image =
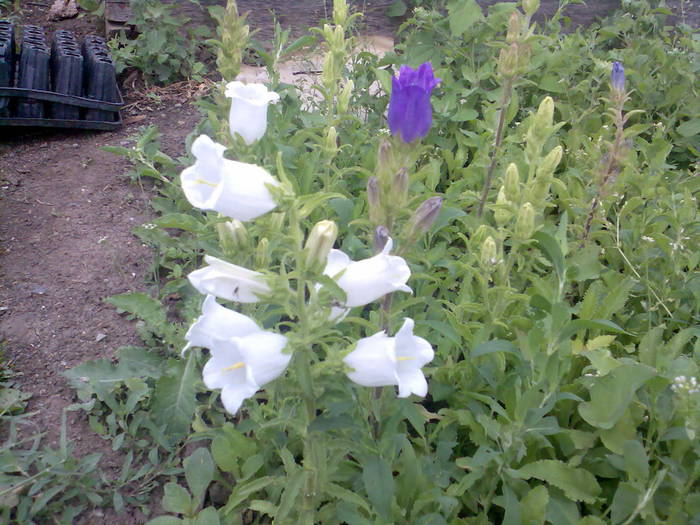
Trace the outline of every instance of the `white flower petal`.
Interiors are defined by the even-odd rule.
[[[370,337],[361,339],[357,343],[356,348],[343,359],[344,363],[355,370],[347,373],[348,377],[354,382],[360,385],[370,387],[393,385],[398,384],[398,377],[396,373],[395,362],[393,355],[393,338],[388,338],[384,332],[380,332]]]
[[[397,362],[419,368],[430,362],[434,357],[434,352],[429,342],[423,338],[413,335],[414,321],[409,318],[405,318],[402,326],[395,336],[395,350],[397,358]],[[403,357],[409,359],[400,359]]]
[[[203,209],[211,209],[229,217],[243,221],[250,221],[274,209],[277,205],[268,189],[266,184],[277,186],[278,182],[272,175],[263,168],[257,165],[228,160],[224,160],[222,168],[220,184],[211,194]]]
[[[323,273],[328,276],[333,277],[337,275],[343,270],[352,262],[348,255],[342,251],[337,249],[331,249],[328,255],[326,266]]]
[[[190,327],[185,337],[188,343],[185,349],[195,346],[210,348],[218,341],[224,341],[235,336],[244,336],[260,330],[257,324],[251,318],[222,306],[217,303],[213,295],[207,295],[202,307],[202,314]]]
[[[222,388],[221,397],[222,402],[227,412],[234,414],[239,410],[241,405],[244,400],[253,396],[257,391],[259,389],[246,383],[240,383],[238,384],[230,384]]]
[[[410,276],[410,269],[402,257],[388,255],[393,243],[390,238],[382,252],[370,258],[350,263],[337,281],[339,286],[346,292],[346,307],[363,306],[380,298],[389,293],[397,291],[404,291],[411,292],[410,288],[405,284]]]
[[[276,378],[284,372],[291,359],[291,354],[286,354],[282,351],[287,343],[286,337],[272,332],[262,331],[240,338],[235,338],[235,342],[250,370],[251,377],[259,387],[263,386]]]
[[[242,383],[246,382],[246,372],[243,365],[231,368],[240,363],[243,363],[243,359],[236,345],[229,341],[225,342],[219,342],[210,348],[211,354],[210,358],[204,366],[202,372],[204,384],[210,389],[220,389],[231,383]]]
[[[428,385],[424,375],[420,369],[415,369],[399,373],[398,385],[399,389],[398,397],[404,398],[414,394],[421,397],[426,397],[428,390]]]
[[[270,288],[265,282],[262,274],[227,262],[212,256],[205,256],[206,267],[191,272],[188,277],[192,285],[201,293],[213,295],[217,297],[233,301],[247,303],[257,302],[260,295],[264,295],[270,292]]]
[[[202,135],[193,143],[192,150],[196,158],[195,164],[182,172],[180,177],[183,190],[187,199],[193,206],[205,210],[212,210],[241,221],[249,221],[270,211],[277,206],[266,185],[279,185],[278,181],[261,166],[224,159],[225,147],[212,141],[209,137]]]
[[[267,126],[267,112],[269,103],[277,102],[280,96],[276,93],[268,91],[267,87],[261,84],[244,84],[238,81],[227,83],[225,95],[231,99],[231,106],[229,116],[229,123],[231,136],[240,135],[249,146],[264,136]]]

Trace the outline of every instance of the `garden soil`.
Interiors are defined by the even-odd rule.
[[[141,126],[155,124],[162,132],[162,150],[174,157],[183,155],[185,139],[200,118],[191,100],[206,86],[188,82],[162,90],[134,92],[126,85],[124,91],[128,106],[123,115],[126,125],[118,132],[97,132],[0,128],[0,337],[1,363],[15,372],[23,390],[32,396],[27,410],[34,413],[27,420],[26,433],[46,432],[46,442],[54,445],[58,437],[63,408],[76,401],[61,372],[87,360],[112,357],[119,346],[139,343],[133,325],[103,301],[107,296],[132,291],[146,291],[152,255],[130,231],[152,218],[148,203],[152,195],[146,182],[143,188],[124,177],[128,162],[101,149],[105,145],[127,145]],[[297,36],[329,15],[331,3],[317,0],[238,1],[241,12],[249,11],[248,20],[252,29],[258,29],[256,39],[270,41],[275,18]],[[116,475],[122,460],[90,429],[80,411],[68,413],[68,434],[76,454],[104,452],[102,467]],[[95,20],[89,17],[50,22],[45,17],[51,2],[24,2],[21,22],[42,25],[49,31],[66,28],[82,35],[99,30]],[[392,2],[367,0],[354,2],[367,11],[360,28],[366,33],[390,37],[398,28],[398,20],[385,17],[385,8]],[[589,1],[587,6],[572,6],[569,13],[575,25],[609,13],[618,3],[611,0]],[[96,514],[84,517],[85,523],[142,523],[144,518],[136,511],[119,516]],[[190,2],[180,1],[177,9],[191,17],[205,19]],[[543,0],[543,11],[550,14],[557,0]],[[696,0],[690,13],[700,14]]]

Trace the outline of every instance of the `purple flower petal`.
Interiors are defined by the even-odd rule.
[[[404,142],[408,143],[425,136],[429,132],[432,121],[432,110],[430,102],[431,92],[441,80],[434,76],[431,64],[427,61],[416,70],[406,65],[401,65],[398,77],[392,77],[392,91],[388,113],[388,121],[390,129],[393,135],[398,135]]]

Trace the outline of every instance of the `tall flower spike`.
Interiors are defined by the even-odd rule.
[[[264,136],[267,126],[267,119],[268,107],[270,103],[276,103],[279,99],[279,95],[275,92],[269,91],[265,85],[257,83],[245,84],[239,81],[233,81],[226,85],[225,95],[231,99],[231,106],[229,116],[229,123],[231,135],[239,134],[249,146]]]
[[[363,386],[372,387],[398,385],[399,390],[398,397],[407,397],[412,394],[423,397],[427,394],[428,386],[421,368],[432,360],[434,356],[434,352],[429,342],[422,338],[413,335],[414,321],[406,317],[403,325],[395,337],[389,337],[382,331],[370,337],[359,340],[354,350],[342,360],[354,370],[347,374],[352,381]]]
[[[192,143],[192,152],[196,158],[195,164],[181,172],[181,184],[186,197],[193,206],[206,210],[213,210],[229,217],[243,221],[249,221],[274,209],[276,204],[266,185],[278,186],[279,182],[260,166],[230,160],[223,158],[225,147],[213,141],[206,135],[201,135]]]
[[[232,301],[247,303],[258,302],[258,296],[269,294],[271,290],[264,280],[263,274],[227,262],[212,256],[205,256],[206,267],[191,272],[188,276],[189,281],[200,293],[213,295],[220,298]]]
[[[441,80],[434,76],[431,64],[427,61],[416,70],[406,65],[401,66],[398,77],[392,77],[392,90],[388,112],[388,123],[392,134],[400,137],[403,142],[409,143],[419,138],[426,136],[430,129],[432,121],[432,110],[430,100],[432,91]]]
[[[286,337],[272,332],[260,330],[241,337],[232,337],[226,341],[218,342],[210,347],[211,357],[203,369],[203,380],[208,389],[222,389],[221,398],[225,408],[230,414],[235,414],[245,399],[251,397],[266,384],[275,379],[284,372],[292,356],[282,352],[287,342]]]

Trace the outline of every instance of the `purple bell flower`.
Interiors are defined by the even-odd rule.
[[[417,139],[426,136],[430,129],[432,121],[432,110],[430,100],[431,92],[441,80],[435,77],[430,62],[425,62],[416,70],[406,65],[401,66],[398,77],[392,77],[392,90],[388,112],[388,122],[392,135],[398,135],[404,143],[410,143]]]
[[[615,61],[613,64],[611,74],[611,85],[613,90],[619,93],[624,93],[625,89],[625,75],[624,68],[620,62]]]

